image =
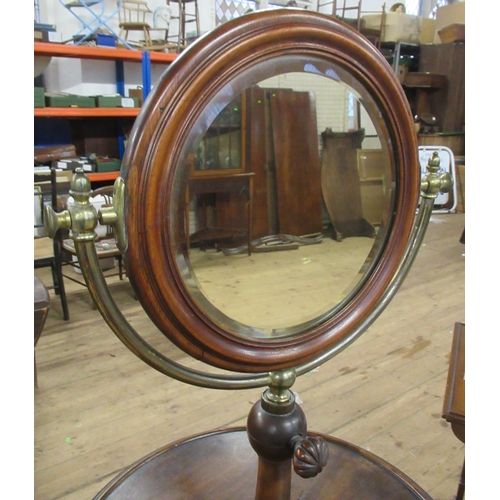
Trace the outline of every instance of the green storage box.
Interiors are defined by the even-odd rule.
[[[96,102],[98,107],[105,107],[109,108],[120,107],[139,107],[138,97],[128,97],[126,98],[119,95],[116,96],[96,96]]]
[[[74,101],[76,106],[82,108],[95,108],[96,106],[95,98],[90,96],[75,96],[75,101]]]
[[[45,98],[46,106],[53,107],[69,107],[74,105],[74,97],[71,95],[46,95]]]
[[[70,107],[93,108],[96,106],[94,97],[86,96],[80,96],[72,94],[46,94],[45,99],[46,105],[50,107]]]
[[[34,107],[36,108],[40,108],[45,107],[45,95],[44,88],[42,87],[34,87]]]
[[[108,172],[119,171],[121,167],[121,160],[114,158],[97,158],[96,163],[96,172]]]

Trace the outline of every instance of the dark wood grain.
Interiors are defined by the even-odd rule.
[[[364,128],[353,132],[337,133],[327,130],[322,133],[323,147],[323,155],[321,169],[321,186],[325,203],[333,225],[335,238],[339,240],[345,237],[354,236],[367,236],[374,237],[375,229],[363,216],[360,180],[357,163],[357,151],[361,148],[364,137]]]
[[[443,418],[450,423],[454,434],[463,443],[465,443],[465,323],[456,322],[454,327],[451,353],[443,406]],[[465,496],[465,459],[464,461],[457,491],[456,500],[462,500]]]
[[[419,71],[439,73],[445,75],[447,79],[447,84],[444,88],[433,93],[429,97],[429,107],[435,115],[441,132],[458,132],[464,130],[465,122],[465,43],[456,42],[443,44],[430,44],[422,45],[420,49]]]
[[[298,92],[284,89],[272,92],[270,98],[273,140],[276,168],[276,178],[279,232],[296,236],[318,234],[322,233],[322,215],[320,169],[317,133],[316,108],[314,96],[311,92]]]
[[[36,347],[44,327],[50,306],[50,297],[47,289],[39,277],[35,273],[34,278],[34,346]],[[35,386],[38,385],[37,377],[36,356],[34,354],[34,378]]]
[[[246,149],[247,165],[250,171],[255,173],[253,195],[253,203],[254,209],[252,214],[253,232],[254,238],[261,238],[270,234],[278,233],[276,223],[269,217],[272,212],[272,194],[274,190],[273,179],[274,164],[272,162],[272,155],[268,150],[268,140],[269,134],[266,116],[266,90],[255,86],[246,91],[246,101],[247,110],[246,117],[247,123],[246,127],[247,135]]]
[[[250,446],[246,432],[242,427],[200,435],[174,443],[158,450],[140,460],[116,478],[96,496],[94,500],[216,500],[254,500],[258,463],[257,456]],[[291,499],[298,500],[432,500],[422,489],[400,471],[378,457],[358,447],[330,436],[320,435],[326,440],[329,450],[329,462],[323,472],[314,478],[304,479],[292,473]]]

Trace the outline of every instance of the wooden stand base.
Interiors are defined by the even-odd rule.
[[[246,428],[235,428],[198,435],[169,445],[145,457],[120,474],[96,496],[94,500],[158,500],[162,499],[175,500],[254,500],[258,462],[258,457],[249,444]],[[314,478],[304,479],[292,473],[291,499],[310,500],[337,500],[351,498],[358,500],[432,500],[423,490],[404,474],[380,458],[351,444],[321,433],[329,448],[329,461],[323,472]]]

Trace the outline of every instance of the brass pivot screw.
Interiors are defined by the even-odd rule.
[[[113,225],[117,246],[122,253],[126,249],[127,244],[125,232],[124,209],[125,183],[120,177],[115,181],[112,207],[102,207],[98,213],[89,200],[92,195],[91,184],[83,169],[77,168],[72,178],[69,192],[74,200],[74,204],[63,212],[57,213],[49,206],[45,206],[45,224],[47,235],[52,239],[60,228],[70,230],[70,237],[76,241],[88,241],[96,238],[95,228],[98,222],[103,225]]]
[[[431,157],[429,158],[427,167],[428,173],[423,178],[421,182],[421,193],[422,197],[435,199],[439,192],[447,193],[450,192],[453,186],[454,182],[449,172],[439,172],[440,166],[440,158],[438,152],[434,151]]]

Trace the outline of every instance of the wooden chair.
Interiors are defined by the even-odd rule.
[[[95,243],[98,258],[100,261],[102,270],[107,271],[115,268],[115,259],[118,266],[118,272],[112,271],[105,273],[106,277],[117,276],[122,280],[125,274],[121,253],[117,247],[112,226],[104,226],[98,225],[96,229],[98,236]],[[112,206],[113,188],[112,185],[93,190],[93,195],[90,199],[91,202],[97,209],[103,206]],[[67,238],[62,240],[62,248],[69,258],[66,260],[65,265],[70,266],[78,273],[82,273],[81,272],[73,239]],[[64,272],[64,277],[83,286],[87,286],[84,281],[75,276],[75,273],[69,274]],[[67,204],[71,204],[71,199],[69,199]]]
[[[320,12],[327,13],[343,21],[348,22],[354,25],[358,31],[360,31],[361,25],[361,8],[362,0],[343,0],[342,6],[339,6],[337,0],[318,0],[317,7],[317,11]],[[349,14],[352,10],[356,12],[356,18]],[[330,10],[330,12],[326,12],[325,8]]]
[[[200,28],[198,1],[196,0],[167,0],[167,5],[171,8],[175,3],[177,6],[177,14],[172,14],[172,19],[176,19],[178,22],[178,29],[177,34],[169,36],[169,40],[175,39],[175,44],[177,48],[177,52],[180,53],[187,45],[188,36],[187,27],[190,23],[195,23],[195,36],[199,37],[201,33]]]
[[[34,189],[35,205],[40,210],[35,210],[35,218],[37,213],[39,213],[39,218],[35,220],[34,257],[34,268],[37,269],[47,267],[51,267],[52,279],[52,285],[47,286],[47,290],[52,290],[60,297],[64,320],[69,320],[69,312],[62,271],[63,260],[62,243],[62,237],[60,232],[52,239],[47,237],[43,228],[43,208],[44,204],[43,195],[42,184],[36,184]],[[57,174],[55,169],[51,169],[50,178],[50,203],[55,212],[60,211],[59,203]]]
[[[118,0],[122,4],[119,13],[119,25],[120,31],[119,36],[123,38],[127,44],[142,50],[151,51],[164,51],[171,46],[167,42],[169,26],[153,28],[148,21],[149,16],[153,20],[153,12],[148,6],[146,0]],[[138,32],[142,34],[142,40],[128,40],[129,32]]]
[[[381,49],[382,42],[384,37],[384,33],[386,20],[386,4],[384,3],[381,11],[363,11],[361,15],[374,14],[381,14],[380,23],[379,28],[366,28],[364,21],[362,18],[361,23],[360,32],[365,36],[379,49]]]
[[[336,0],[318,0],[317,7],[317,11],[329,14],[351,25],[368,38],[376,47],[380,49],[383,37],[383,32],[385,24],[386,12],[384,2],[381,12],[381,23],[379,29],[368,29],[364,27],[362,15],[375,12],[362,11],[362,0],[343,0],[342,5]],[[381,11],[376,11],[377,14]]]

